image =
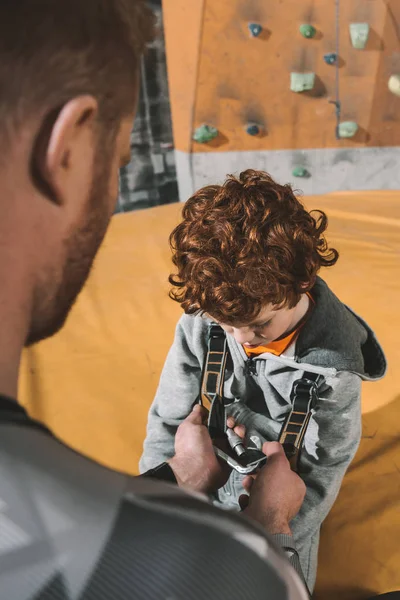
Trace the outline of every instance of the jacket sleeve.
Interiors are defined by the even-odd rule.
[[[273,534],[272,538],[285,554],[288,560],[297,573],[300,577],[302,581],[308,592],[307,584],[301,567],[299,556],[293,537],[289,535],[285,534]]]
[[[139,464],[139,468],[141,473],[153,468],[170,458],[174,455],[174,440],[177,429],[180,424],[190,413],[196,399],[199,395],[202,368],[201,361],[201,352],[206,350],[201,343],[201,328],[195,323],[201,319],[184,315],[177,324],[174,340],[163,368],[155,398],[149,412],[146,438],[144,444],[144,450]],[[196,353],[193,349],[196,345]]]
[[[354,373],[342,372],[327,381],[321,392],[317,406],[308,426],[300,459],[299,472],[307,487],[305,500],[299,513],[292,523],[293,534],[300,553],[300,557],[308,556],[307,560],[301,560],[306,579],[310,576],[307,570],[312,569],[316,559],[311,557],[314,547],[316,554],[320,526],[328,514],[338,495],[343,477],[358,448],[361,436],[361,378]]]

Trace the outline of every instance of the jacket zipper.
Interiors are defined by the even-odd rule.
[[[247,359],[245,363],[245,374],[248,375],[253,375],[257,376],[256,361],[252,358],[251,357]]]

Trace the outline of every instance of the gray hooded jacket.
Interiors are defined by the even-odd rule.
[[[307,372],[322,374],[326,382],[320,390],[319,399],[307,429],[300,461],[300,473],[307,487],[306,498],[300,512],[291,525],[299,553],[303,571],[310,590],[315,584],[320,526],[330,510],[338,494],[343,476],[357,449],[361,435],[361,380],[373,381],[382,377],[386,370],[386,361],[382,350],[369,326],[334,295],[322,279],[318,278],[312,292],[315,307],[297,338],[281,356],[265,353],[253,359],[256,373],[252,374],[245,369],[247,357],[242,346],[231,336],[227,336],[232,362],[231,369],[227,369],[224,387],[224,397],[232,400],[226,411],[246,427],[246,435],[258,438],[262,441],[277,441],[284,420],[290,409],[290,396],[293,384]],[[155,398],[150,410],[144,452],[140,462],[140,469],[143,473],[174,455],[174,437],[178,426],[189,413],[199,392],[202,368],[207,350],[209,320],[200,316],[183,315],[178,323],[174,341],[167,357]],[[225,487],[218,492],[218,500],[224,507],[238,509],[238,498],[243,491],[241,483],[243,476],[233,471]]]

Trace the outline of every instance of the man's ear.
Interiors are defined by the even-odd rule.
[[[55,114],[49,115],[43,124],[35,143],[33,173],[37,183],[45,194],[58,204],[63,204],[66,199],[68,184],[72,168],[85,156],[87,164],[91,166],[93,162],[94,145],[93,140],[93,124],[98,112],[98,103],[94,97],[87,95],[74,98],[64,105],[62,109]]]

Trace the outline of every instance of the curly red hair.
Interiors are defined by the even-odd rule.
[[[170,235],[170,243],[173,255],[173,262],[179,272],[170,275],[169,282],[173,286],[169,297],[180,303],[187,314],[206,313],[224,324],[245,323],[254,319],[267,304],[291,308],[297,304],[302,294],[312,289],[320,267],[334,266],[339,256],[337,251],[329,247],[324,236],[327,225],[327,216],[321,211],[307,211],[294,193],[291,186],[277,184],[265,171],[245,170],[238,178],[230,175],[223,185],[211,185],[198,190],[184,205],[182,214],[183,220]]]

